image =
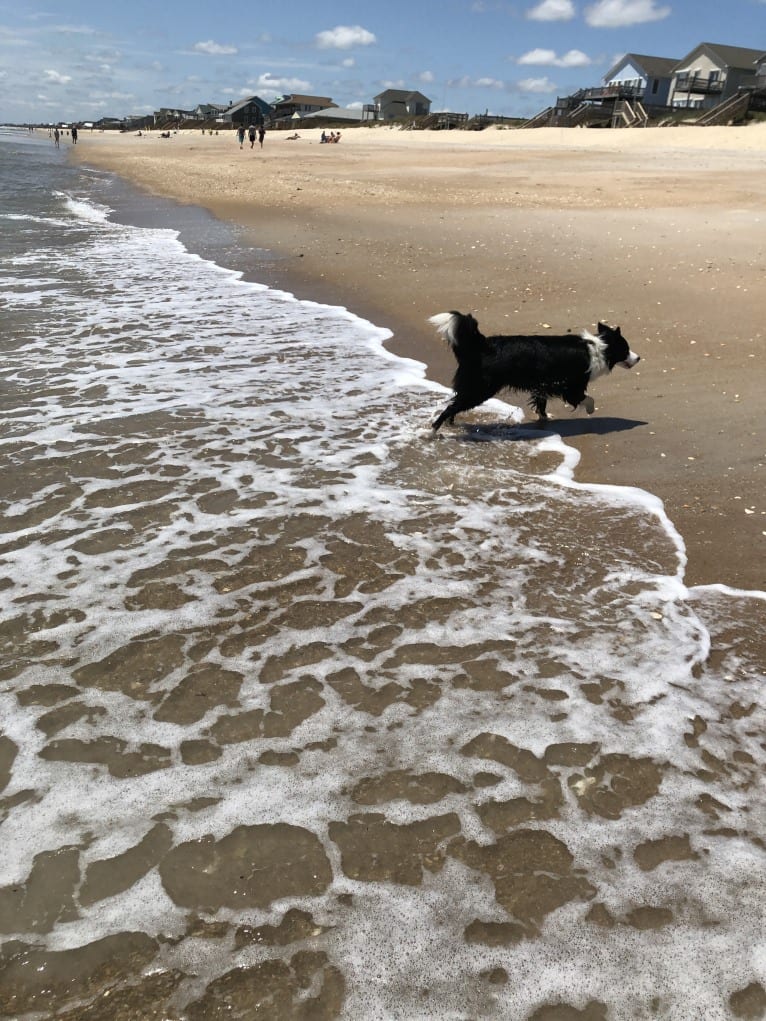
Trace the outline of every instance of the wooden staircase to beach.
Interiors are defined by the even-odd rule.
[[[554,107],[548,106],[533,117],[521,125],[521,128],[536,128],[549,126]]]
[[[750,107],[751,92],[747,90],[737,93],[715,107],[707,111],[694,122],[697,126],[709,126],[730,124],[744,117]]]
[[[611,120],[611,128],[636,127],[646,127],[649,119],[645,109],[639,100],[634,100],[632,103],[627,100],[622,100],[615,105]]]
[[[568,113],[563,126],[574,127],[601,125],[610,120],[610,114],[607,109],[598,105],[586,102],[582,102]]]
[[[420,120],[417,124],[413,126],[419,129],[440,130],[451,130],[459,128],[466,128],[469,118],[468,113],[447,112],[443,111],[427,115],[425,119]]]

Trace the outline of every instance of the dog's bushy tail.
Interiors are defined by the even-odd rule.
[[[429,322],[433,324],[439,333],[448,343],[457,357],[470,352],[483,338],[479,331],[476,319],[470,314],[466,315],[456,311],[437,313],[429,318]]]

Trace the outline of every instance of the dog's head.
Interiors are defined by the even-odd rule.
[[[619,326],[614,328],[602,323],[598,323],[598,337],[605,345],[605,355],[610,370],[617,365],[630,369],[640,361],[640,356],[631,351],[628,343],[622,335]]]

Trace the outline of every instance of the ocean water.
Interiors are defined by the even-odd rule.
[[[766,995],[763,659],[766,595],[684,585],[684,544],[656,498],[640,490],[578,485],[575,453],[552,434],[534,440],[517,409],[494,401],[433,440],[427,422],[447,394],[424,378],[422,365],[388,354],[385,332],[345,311],[270,290],[232,269],[247,260],[234,235],[203,257],[168,227],[125,223],[126,191],[106,175],[70,166],[48,139],[0,131],[0,302],[2,306],[0,548],[0,1017],[80,1018],[528,1019],[620,1019],[753,1017]]]

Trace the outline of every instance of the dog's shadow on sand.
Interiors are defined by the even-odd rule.
[[[551,436],[558,436],[565,439],[588,435],[607,435],[630,430],[648,425],[646,421],[612,417],[601,417],[585,419],[553,419],[542,425],[537,422],[511,423],[504,422],[464,425],[457,438],[464,442],[500,442],[541,439]]]

